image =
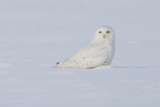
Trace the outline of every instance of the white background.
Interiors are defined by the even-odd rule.
[[[80,1],[72,0],[1,0],[0,3],[0,107],[160,107],[160,24],[160,0],[78,0]],[[92,69],[56,69],[50,67],[57,63],[56,62],[64,60],[88,44],[94,37],[94,33],[97,28],[105,25],[110,26],[115,30],[116,36],[116,52],[111,67]]]

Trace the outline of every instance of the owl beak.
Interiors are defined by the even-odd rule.
[[[103,34],[103,38],[106,38],[105,34]]]

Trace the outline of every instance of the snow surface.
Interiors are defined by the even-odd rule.
[[[0,3],[0,82],[0,107],[160,107],[160,24],[160,16],[159,12],[160,8],[160,0],[81,0],[77,1],[73,0],[1,0]],[[110,26],[116,31],[116,52],[111,67],[92,69],[57,69],[51,68],[57,61],[61,61],[69,57],[80,49],[88,44],[93,38],[97,28],[104,25]]]

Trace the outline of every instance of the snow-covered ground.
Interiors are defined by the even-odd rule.
[[[160,16],[159,12],[160,8],[160,0],[81,0],[77,1],[73,0],[1,0],[0,3],[0,107],[160,107],[160,24]],[[88,44],[93,38],[97,28],[104,25],[112,26],[116,33],[116,52],[111,67],[92,69],[56,69],[50,67],[58,61],[61,61],[69,57],[80,49]]]

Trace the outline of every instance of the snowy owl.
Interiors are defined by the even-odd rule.
[[[58,63],[54,66],[52,67],[57,68],[83,68],[90,69],[98,67],[110,65],[111,62],[113,58],[115,49],[115,34],[112,28],[106,26],[102,26],[104,27],[101,27],[96,31],[94,40],[87,46],[75,54],[71,57],[62,62],[56,62]]]

